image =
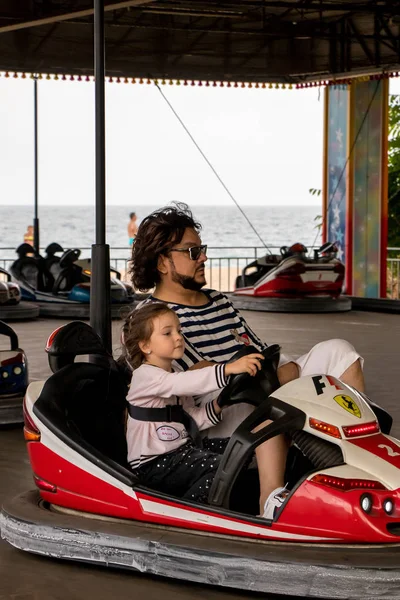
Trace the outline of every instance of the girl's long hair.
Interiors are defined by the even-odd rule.
[[[139,346],[139,342],[145,342],[149,340],[154,330],[153,324],[154,318],[170,312],[176,316],[175,312],[162,302],[150,302],[137,309],[132,310],[126,317],[122,330],[122,337],[123,351],[119,360],[126,361],[132,369],[138,368],[142,363],[145,357]]]

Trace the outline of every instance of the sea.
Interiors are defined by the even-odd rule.
[[[274,249],[300,241],[307,246],[319,245],[321,238],[316,219],[321,213],[321,207],[308,205],[296,206],[246,206],[239,209],[235,206],[197,206],[190,206],[195,217],[202,225],[202,239],[209,247],[209,256],[243,256],[243,248],[251,249],[259,247],[258,256],[263,253],[262,246]],[[93,206],[39,206],[40,245],[43,249],[52,242],[58,242],[64,249],[71,248],[89,249],[95,241],[95,214]],[[22,243],[28,225],[33,224],[33,207],[29,206],[0,206],[2,217],[0,221],[0,259],[16,259],[15,249]],[[107,211],[107,222],[106,237],[111,249],[111,256],[125,258],[129,252],[127,229],[130,211],[135,211],[138,217],[138,222],[159,206],[108,206]]]

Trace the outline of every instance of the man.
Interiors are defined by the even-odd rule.
[[[200,368],[210,363],[227,361],[244,345],[253,345],[258,351],[267,347],[250,328],[225,295],[214,290],[203,289],[206,283],[204,263],[207,259],[207,246],[203,245],[200,236],[201,225],[195,221],[187,205],[179,203],[156,211],[145,218],[140,225],[132,251],[131,274],[134,288],[141,291],[154,290],[148,301],[156,300],[165,302],[176,312],[180,320],[186,346],[185,354],[178,364],[181,369]],[[360,391],[364,391],[364,380],[362,370],[362,359],[351,344],[344,340],[337,339],[319,343],[306,354],[296,359],[282,354],[278,369],[279,380],[282,385],[298,377],[322,373],[337,377]],[[213,428],[209,435],[220,438],[230,436],[239,423],[250,413],[251,407],[243,404],[226,408],[223,422]],[[202,402],[209,400],[205,397],[198,400]]]

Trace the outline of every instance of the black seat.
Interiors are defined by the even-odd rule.
[[[235,286],[236,288],[247,287],[255,285],[261,278],[277,266],[278,262],[273,256],[268,264],[265,259],[257,259],[247,265],[242,271],[241,275],[237,276]]]
[[[60,257],[55,254],[58,252],[64,253],[64,249],[57,243],[52,243],[45,249],[46,255],[44,259],[46,269],[52,276],[54,281],[57,279],[59,274],[60,274],[61,268],[59,265],[60,261]]]
[[[46,382],[41,393],[34,406],[33,411],[45,425],[69,446],[121,481],[132,486],[138,480],[128,468],[125,430],[127,386],[123,378],[116,369],[89,363],[74,363],[64,367],[52,375]]]
[[[25,280],[34,290],[38,289],[39,273],[39,267],[36,259],[34,256],[35,251],[31,245],[24,243],[17,248],[18,259],[11,265],[10,270],[12,274],[15,278]]]
[[[35,290],[47,292],[51,290],[54,280],[50,273],[47,272],[44,260],[40,255],[35,254],[35,250],[30,244],[24,243],[17,248],[18,259],[11,265],[10,270],[11,273],[16,279],[27,283]]]
[[[77,284],[86,281],[82,274],[82,268],[74,263],[78,260],[80,253],[80,249],[69,249],[62,255],[58,264],[59,272],[52,289],[52,294],[57,294],[61,291],[69,291]]]

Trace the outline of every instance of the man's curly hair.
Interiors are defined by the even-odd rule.
[[[132,248],[131,265],[129,271],[134,289],[145,292],[154,287],[160,280],[160,275],[157,268],[158,259],[160,255],[167,254],[171,248],[182,240],[186,228],[190,228],[199,233],[201,229],[201,224],[194,220],[193,214],[186,203],[175,203],[157,210],[150,214],[141,222]]]

